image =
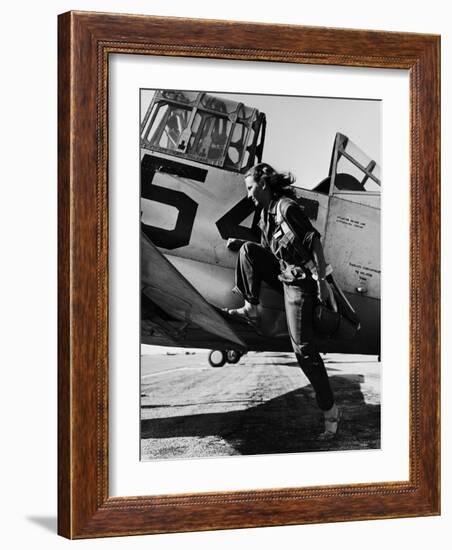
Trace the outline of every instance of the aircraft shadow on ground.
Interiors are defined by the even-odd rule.
[[[360,386],[364,379],[362,375],[343,374],[330,376],[330,382],[343,413],[338,433],[335,439],[327,442],[319,441],[317,437],[323,428],[323,416],[316,404],[312,387],[308,385],[245,410],[226,412],[200,414],[141,420],[141,436],[142,440],[151,439],[180,438],[217,436],[223,439],[240,455],[263,454],[332,450],[375,449],[380,448],[380,405],[366,403]],[[158,457],[163,458],[160,451]]]

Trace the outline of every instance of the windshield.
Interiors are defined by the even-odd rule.
[[[142,147],[157,150],[178,156],[183,156],[202,163],[221,167],[228,170],[243,172],[261,159],[263,144],[263,132],[259,132],[265,124],[265,115],[252,108],[236,102],[198,92],[157,91],[143,120],[141,129]]]

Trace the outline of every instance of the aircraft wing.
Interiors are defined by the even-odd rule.
[[[141,233],[141,281],[142,293],[145,297],[142,306],[142,330],[144,343],[157,343],[162,344],[163,340],[168,345],[188,345],[189,341],[181,341],[188,333],[199,334],[199,329],[218,340],[225,340],[233,344],[233,348],[246,349],[247,345],[235,332],[224,319],[162,254],[145,234]],[[152,339],[153,327],[161,337]],[[178,321],[177,325],[171,323],[171,319]]]

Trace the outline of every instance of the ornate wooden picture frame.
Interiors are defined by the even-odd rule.
[[[59,312],[58,323],[58,389],[59,409],[58,532],[67,538],[80,538],[313,523],[433,515],[440,514],[440,342],[440,120],[440,37],[429,35],[125,15],[70,12],[59,16],[58,193],[59,222],[58,271]],[[409,70],[410,88],[410,368],[409,481],[187,494],[152,495],[144,497],[109,497],[108,466],[109,373],[108,258],[108,106],[109,56],[113,54],[190,57]]]

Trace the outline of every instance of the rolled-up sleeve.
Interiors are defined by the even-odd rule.
[[[263,213],[261,213],[261,215],[260,220],[258,224],[260,235],[260,242],[262,247],[270,249],[270,244],[267,237],[266,230],[266,226]]]

